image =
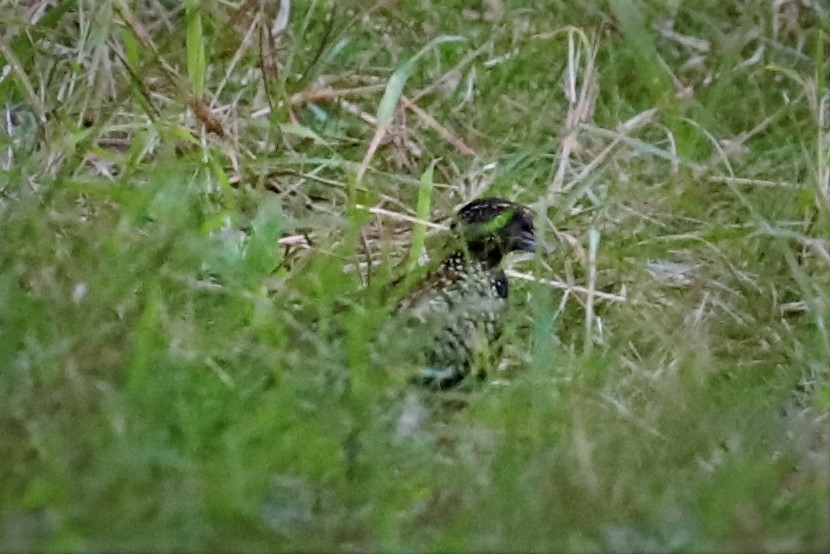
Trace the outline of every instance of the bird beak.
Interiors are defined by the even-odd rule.
[[[522,232],[519,238],[519,246],[518,250],[525,252],[534,252],[536,249],[536,244],[535,237],[534,233],[530,232]]]

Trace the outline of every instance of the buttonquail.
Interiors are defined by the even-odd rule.
[[[461,382],[468,374],[478,354],[484,351],[501,333],[508,295],[508,281],[500,265],[505,255],[513,251],[533,251],[535,243],[534,227],[530,213],[524,206],[507,200],[492,197],[472,201],[460,209],[452,225],[453,245],[449,250],[450,254],[409,293],[398,304],[398,309],[417,321],[431,341],[425,353],[425,366],[413,380],[417,383],[433,388],[449,388]]]

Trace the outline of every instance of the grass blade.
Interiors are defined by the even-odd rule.
[[[201,99],[204,95],[206,70],[206,60],[203,30],[201,16],[201,0],[186,0],[185,4],[186,12],[186,43],[188,66],[188,75],[194,92],[197,98]]]
[[[425,251],[425,247],[426,225],[422,222],[429,220],[431,200],[431,193],[433,189],[433,183],[434,169],[438,160],[433,160],[427,170],[422,174],[418,191],[416,210],[417,217],[420,221],[414,224],[413,235],[409,256],[408,269],[413,270],[417,267],[420,257]]]

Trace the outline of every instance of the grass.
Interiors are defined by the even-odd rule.
[[[830,332],[830,172],[829,13],[820,2],[544,2],[293,2],[285,27],[274,3],[63,2],[3,2],[0,181],[0,550],[310,551],[825,551],[830,545]],[[532,206],[541,238],[557,249],[512,261],[511,312],[502,361],[483,385],[445,394],[418,393],[406,385],[408,353],[420,343],[400,330],[377,292],[399,267],[440,243],[435,226],[466,200],[492,193]]]

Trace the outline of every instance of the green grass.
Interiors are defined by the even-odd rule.
[[[0,0],[2,14],[0,179],[0,551],[334,551],[826,551],[830,545],[830,245],[830,13],[818,2],[689,2],[615,1],[603,2],[292,2],[288,28],[272,30],[276,3],[116,2],[63,1],[54,6]],[[512,303],[502,362],[482,385],[442,395],[417,392],[406,384],[420,340],[401,331],[377,291],[425,245],[433,253],[442,239],[406,217],[443,222],[461,202],[491,193],[532,205],[541,238],[557,249],[513,261]]]

